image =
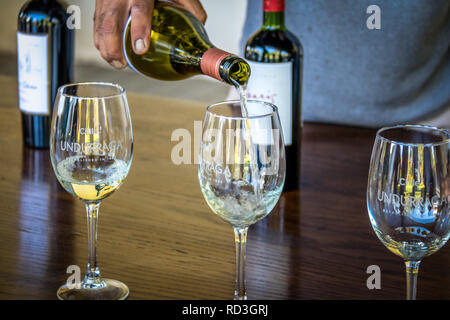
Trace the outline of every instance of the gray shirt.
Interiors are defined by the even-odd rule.
[[[447,111],[450,107],[450,0],[286,0],[286,8],[285,19],[287,28],[297,36],[303,45],[304,57],[302,106],[304,120],[373,127],[379,127],[393,124],[418,122]],[[262,0],[248,0],[247,17],[243,32],[242,49],[250,35],[258,30],[262,23]],[[380,9],[380,29],[369,29],[365,23],[371,14],[365,12],[370,5],[377,5]]]

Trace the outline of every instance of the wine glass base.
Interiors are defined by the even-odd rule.
[[[248,300],[246,293],[244,296],[239,296],[235,291],[234,300]]]
[[[110,279],[103,279],[104,284],[100,287],[96,288],[83,288],[83,286],[80,288],[70,288],[66,285],[61,286],[57,291],[57,295],[58,299],[63,300],[123,300],[127,298],[129,294],[129,290],[127,286],[123,283],[119,281]]]

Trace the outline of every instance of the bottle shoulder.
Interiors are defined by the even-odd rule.
[[[298,54],[302,56],[303,54],[303,47],[300,41],[295,35],[295,34],[288,30],[285,31],[286,35],[286,38],[292,42],[295,46],[298,52]]]
[[[27,21],[36,23],[42,21],[47,20],[51,20],[55,23],[63,23],[67,18],[66,6],[58,1],[55,1],[51,3],[45,4],[41,1],[35,1],[31,0],[24,4],[19,12],[19,16],[18,17],[19,21]]]
[[[303,54],[303,49],[301,44],[297,37],[291,32],[287,30],[270,30],[262,28],[249,38],[245,46],[245,58],[254,61],[265,61],[269,60],[275,62],[274,60],[279,60],[279,62],[292,60],[298,56]]]

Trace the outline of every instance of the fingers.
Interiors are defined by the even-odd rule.
[[[128,5],[127,1],[113,1],[109,0],[105,1],[101,1],[97,0],[96,5],[96,9],[94,21],[94,43],[103,58],[114,67],[119,69],[124,68],[127,64],[122,52],[122,32],[128,13],[127,11]]]
[[[134,0],[130,9],[131,13],[131,37],[132,41],[133,49],[136,54],[143,54],[147,52],[149,48],[150,37],[151,31],[151,23],[152,13],[154,5],[154,1],[142,0]]]
[[[102,0],[97,0],[95,5],[94,20],[93,18],[94,24],[94,43],[95,47],[99,50],[100,44],[100,38],[98,32],[96,32],[98,22],[98,18],[97,16],[100,11],[102,2],[100,1]]]
[[[198,0],[172,0],[176,3],[180,5],[190,12],[200,21],[204,24],[206,22],[207,16],[206,12],[203,7],[200,1]]]
[[[148,51],[150,43],[152,13],[154,6],[154,0],[96,0],[96,5],[94,19],[94,43],[103,58],[109,63],[116,68],[124,68],[127,64],[122,51],[122,33],[129,14],[131,13],[131,36],[133,49],[136,54],[143,54]],[[206,21],[207,16],[205,11],[199,0],[172,0],[190,12],[203,23]]]

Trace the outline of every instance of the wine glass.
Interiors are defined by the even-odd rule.
[[[236,287],[234,300],[247,300],[245,284],[245,265],[247,234],[248,227],[267,216],[272,210],[278,201],[284,185],[286,165],[283,137],[277,107],[267,102],[250,100],[246,102],[247,111],[242,111],[240,101],[231,101],[219,103],[209,106],[203,123],[202,138],[200,145],[198,173],[201,189],[206,201],[214,213],[232,225],[235,234],[236,256]],[[249,117],[242,117],[245,113]]]
[[[57,178],[66,191],[83,201],[87,210],[89,258],[86,275],[82,281],[76,286],[66,284],[59,288],[57,295],[59,299],[84,299],[88,300],[111,299],[125,299],[129,293],[128,286],[116,280],[102,278],[97,264],[96,249],[98,213],[100,204],[103,199],[109,196],[120,187],[127,175],[132,161],[133,145],[132,125],[125,91],[121,86],[114,84],[93,82],[89,83],[68,84],[59,88],[55,103],[53,115],[50,142],[50,153],[53,168]]]
[[[407,283],[407,299],[412,300],[416,299],[417,276],[420,263],[423,258],[437,251],[446,243],[450,236],[450,224],[448,203],[450,199],[450,135],[448,131],[428,126],[414,125],[401,125],[392,127],[380,129],[377,133],[372,153],[368,180],[367,195],[367,204],[370,221],[376,234],[381,241],[390,251],[404,259],[406,267]]]

